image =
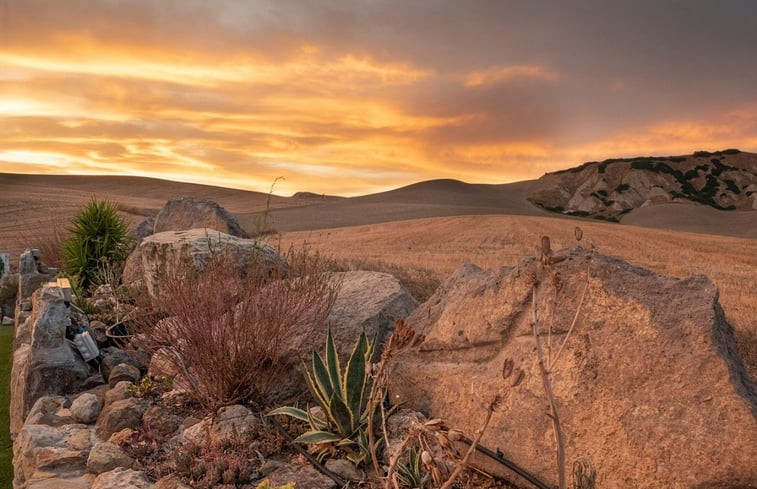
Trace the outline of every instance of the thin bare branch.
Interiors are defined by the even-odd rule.
[[[532,293],[533,325],[533,334],[535,339],[537,352],[538,362],[545,391],[550,404],[550,414],[553,424],[553,429],[557,446],[557,459],[558,471],[559,489],[566,489],[565,461],[564,442],[557,406],[552,387],[550,373],[545,366],[544,355],[539,334],[539,329],[537,312],[536,285],[534,285]]]

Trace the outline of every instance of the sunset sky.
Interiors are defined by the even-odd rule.
[[[591,160],[647,154],[680,154],[733,147],[757,152],[757,2],[749,0],[440,1],[70,0],[0,0],[0,168],[1,172],[139,175],[265,191],[279,175],[275,193],[287,195],[300,190],[343,195],[366,194],[434,178],[454,178],[470,182],[499,183],[536,178],[546,172]]]

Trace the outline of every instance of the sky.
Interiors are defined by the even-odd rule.
[[[757,152],[757,2],[749,0],[553,0],[397,0],[258,0],[0,0],[0,172],[137,175],[263,191],[279,176],[274,193],[286,195],[300,190],[349,196],[376,192],[434,178],[453,178],[473,183],[503,183],[540,177],[546,172],[613,157],[689,154],[694,151],[733,148]]]

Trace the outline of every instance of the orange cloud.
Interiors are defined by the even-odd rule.
[[[464,82],[465,86],[470,87],[476,87],[484,85],[490,85],[502,83],[521,78],[529,78],[552,82],[558,81],[560,77],[558,74],[543,67],[534,65],[516,65],[512,66],[497,66],[483,70],[474,71],[466,75]]]

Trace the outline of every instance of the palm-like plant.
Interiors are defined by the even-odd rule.
[[[68,230],[70,237],[64,242],[62,251],[64,266],[64,271],[78,283],[84,291],[91,285],[97,283],[97,277],[103,266],[120,266],[127,256],[130,239],[128,225],[118,214],[115,204],[105,201],[99,201],[93,198],[72,220]]]

